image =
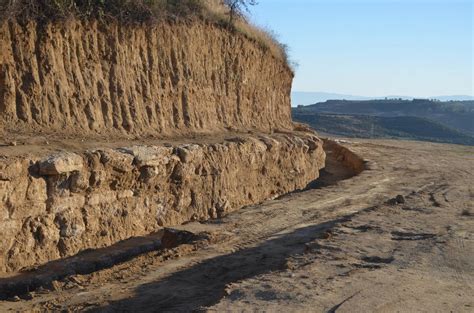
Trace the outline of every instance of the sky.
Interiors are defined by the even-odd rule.
[[[292,91],[316,91],[368,96],[386,96],[391,95],[425,97],[447,95],[474,95],[473,78],[474,69],[473,56],[473,28],[474,0],[258,0],[258,5],[251,8],[250,20],[261,27],[270,29],[278,35],[279,40],[289,46],[291,59],[298,63]]]

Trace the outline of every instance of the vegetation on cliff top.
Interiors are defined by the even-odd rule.
[[[245,13],[251,5],[257,4],[256,0],[0,0],[0,22],[7,20],[35,20],[39,22],[47,22],[61,20],[70,18],[95,19],[103,21],[114,20],[123,23],[153,23],[164,20],[188,21],[195,19],[205,20],[241,33],[253,40],[263,48],[269,49],[273,55],[282,59],[289,65],[287,46],[279,42],[271,31],[264,30],[250,24],[245,17]]]

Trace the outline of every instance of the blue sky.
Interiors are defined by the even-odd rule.
[[[251,9],[251,19],[256,25],[274,30],[279,36],[280,41],[289,45],[291,58],[298,63],[293,91],[320,91],[371,96],[402,95],[424,97],[455,94],[474,95],[473,84],[473,4],[473,0],[264,0],[259,0],[259,4]]]

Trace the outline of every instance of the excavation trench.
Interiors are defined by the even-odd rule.
[[[192,233],[186,230],[186,225],[179,229],[166,228],[146,236],[140,236],[121,241],[108,247],[96,249],[87,249],[73,256],[49,262],[43,265],[30,267],[20,272],[13,272],[0,279],[0,300],[10,299],[16,296],[21,297],[28,297],[28,293],[42,288],[47,289],[54,289],[54,281],[60,281],[75,275],[86,275],[109,268],[132,259],[138,256],[149,253],[156,253],[156,257],[164,260],[169,257],[167,252],[183,245],[193,246],[195,250],[209,242],[208,234],[201,232]],[[336,184],[340,181],[353,177],[361,173],[365,168],[366,162],[348,149],[333,141],[325,140],[323,145],[327,156],[324,169],[320,171],[320,177],[309,184],[305,187],[291,193],[312,189],[319,189]]]

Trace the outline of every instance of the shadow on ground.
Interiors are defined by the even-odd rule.
[[[134,297],[112,302],[106,306],[92,309],[91,312],[113,312],[120,311],[124,312],[179,311],[199,311],[206,307],[216,304],[225,294],[226,287],[231,283],[274,271],[278,271],[287,268],[287,257],[304,253],[305,244],[316,239],[326,238],[327,232],[338,224],[350,221],[355,215],[374,208],[367,208],[357,213],[353,213],[334,220],[298,229],[291,233],[281,235],[274,239],[269,240],[256,247],[241,250],[231,254],[221,256],[206,260],[190,268],[175,273],[158,281],[141,285],[136,288]]]

